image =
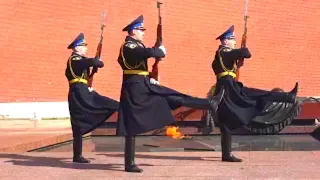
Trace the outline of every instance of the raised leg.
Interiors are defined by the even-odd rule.
[[[270,94],[263,98],[264,100],[269,101],[280,102],[284,102],[295,103],[296,101],[296,97],[298,90],[298,83],[296,83],[295,87],[289,92],[288,93],[284,92],[280,92],[276,91],[271,92]]]

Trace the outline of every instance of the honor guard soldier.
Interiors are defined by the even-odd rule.
[[[120,101],[117,131],[117,135],[125,136],[125,171],[130,172],[143,172],[135,163],[135,136],[139,134],[164,127],[175,122],[171,110],[183,106],[201,109],[212,110],[213,116],[217,109],[219,104],[223,96],[224,92],[222,91],[216,96],[209,99],[204,99],[192,97],[163,86],[160,86],[158,82],[149,77],[148,66],[147,60],[150,58],[164,58],[166,53],[165,46],[147,48],[143,43],[143,40],[145,29],[143,25],[143,16],[141,15],[122,30],[128,32],[124,42],[121,46],[118,61],[123,71],[123,78]]]
[[[72,43],[68,47],[68,49],[72,49],[72,53],[67,62],[67,66],[66,68],[65,75],[69,82],[69,87],[68,100],[73,136],[73,162],[84,163],[89,163],[90,161],[82,156],[82,135],[90,132],[102,124],[106,120],[115,112],[117,111],[119,106],[119,102],[99,94],[94,90],[90,89],[88,86],[88,77],[90,73],[90,67],[102,68],[105,64],[98,58],[90,58],[86,57],[87,45],[84,38],[84,34],[80,33]]]
[[[255,129],[254,133],[265,134],[272,134],[278,132],[291,122],[298,114],[300,110],[299,104],[296,100],[296,96],[298,89],[298,82],[292,91],[288,93],[276,91],[267,91],[253,88],[249,88],[236,80],[236,76],[238,65],[238,60],[242,58],[248,59],[251,58],[251,54],[248,48],[236,48],[236,39],[234,35],[234,26],[232,25],[229,29],[215,39],[220,40],[221,44],[216,52],[212,65],[213,70],[217,78],[216,87],[214,94],[219,93],[222,89],[225,90],[225,95],[219,106],[217,113],[218,122],[221,130],[222,161],[237,162],[243,161],[232,155],[231,150],[231,131],[238,128],[243,127],[252,131],[253,129],[252,123],[259,127]],[[281,103],[277,106],[273,106],[273,109],[266,109],[267,105],[271,103]],[[267,122],[272,120],[272,122],[268,124]],[[254,122],[258,119],[260,122]],[[266,122],[261,122],[262,119]]]

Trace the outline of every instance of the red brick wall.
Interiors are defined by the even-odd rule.
[[[25,1],[13,0],[0,0],[0,46],[1,50],[0,57],[1,61],[0,102],[31,101],[63,101],[67,99],[68,84],[64,76],[65,65],[70,52],[66,47],[80,32],[84,32],[85,37],[89,44],[89,50],[88,55],[93,56],[99,39],[101,15],[103,9],[107,11],[107,24],[104,35],[104,43],[102,55],[105,66],[95,77],[94,86],[97,91],[118,100],[121,83],[121,70],[117,62],[119,48],[125,37],[126,33],[121,31],[123,27],[133,19],[143,14],[145,18],[145,26],[147,27],[145,45],[153,45],[156,37],[157,13],[156,0],[67,0],[46,1],[40,0]],[[319,56],[320,18],[320,1],[312,0],[279,1],[274,0],[267,1],[249,1],[248,14],[248,37],[247,44],[253,55],[241,70],[240,80],[247,85],[267,89],[279,86],[285,90],[290,90],[296,81],[300,82],[300,96],[320,96],[320,67],[318,62]],[[222,1],[218,0],[165,0],[162,9],[164,41],[168,55],[160,65],[161,83],[177,90],[196,96],[204,96],[215,81],[210,65],[219,42],[214,39],[234,23],[239,46],[244,24],[243,13],[245,0]],[[150,68],[154,61],[150,59]]]

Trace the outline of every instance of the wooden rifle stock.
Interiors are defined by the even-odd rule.
[[[105,26],[104,24],[105,12],[103,12],[102,20],[101,29],[101,34],[99,43],[97,47],[97,51],[95,57],[96,58],[100,58],[101,56],[102,47],[103,39],[103,31]],[[88,86],[91,87],[92,87],[93,79],[93,75],[98,72],[98,67],[93,67],[91,72],[89,76],[88,82]]]
[[[160,11],[160,6],[162,3],[158,1],[157,3],[158,13],[158,22],[159,20],[157,27],[157,35],[155,47],[158,47],[162,45],[162,21]],[[158,81],[159,79],[159,73],[158,64],[161,59],[162,58],[157,58],[156,57],[155,62],[152,67],[151,77]]]
[[[242,37],[241,45],[241,49],[242,48],[246,47],[247,33],[247,20],[248,16],[245,15],[244,18],[245,24],[244,29],[244,33]],[[237,69],[236,76],[236,80],[239,80],[240,71],[240,67],[243,66],[244,60],[244,58],[240,58],[237,62]]]

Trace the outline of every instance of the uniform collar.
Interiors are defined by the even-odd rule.
[[[75,52],[72,52],[71,56],[77,56],[86,57]]]
[[[223,48],[227,48],[232,49],[230,47],[223,45],[219,45],[219,49]]]
[[[125,42],[126,41],[130,41],[135,43],[143,47],[144,47],[144,44],[142,42],[135,39],[130,36],[126,36]]]

